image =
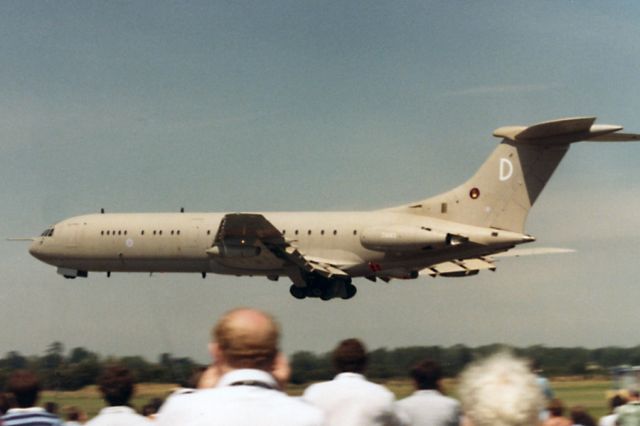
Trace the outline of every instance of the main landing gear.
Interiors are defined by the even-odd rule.
[[[290,292],[293,297],[297,299],[312,298],[319,298],[326,301],[334,298],[351,299],[358,292],[355,286],[351,284],[351,280],[333,279],[329,279],[321,277],[315,277],[307,280],[307,286],[303,287],[296,286],[295,284],[290,286]]]

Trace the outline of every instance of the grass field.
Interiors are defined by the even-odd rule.
[[[567,407],[578,405],[585,407],[592,416],[597,419],[607,412],[605,392],[610,389],[610,381],[602,379],[603,380],[562,380],[552,381],[552,386],[558,398],[562,399]],[[42,403],[50,401],[58,403],[61,408],[72,405],[78,406],[84,410],[92,417],[104,406],[96,386],[91,386],[78,391],[70,392],[44,392],[41,398]],[[165,398],[175,386],[170,384],[142,384],[137,387],[136,396],[132,404],[139,409],[152,398],[156,397]],[[390,380],[384,384],[399,398],[404,398],[413,392],[411,383],[407,380]],[[305,386],[291,386],[287,392],[292,395],[299,395],[304,391]],[[455,397],[455,383],[448,380],[445,384],[448,393]]]

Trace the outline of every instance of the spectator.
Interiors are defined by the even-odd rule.
[[[49,401],[44,404],[44,408],[47,412],[56,416],[60,415],[59,414],[59,406],[58,404],[54,402]]]
[[[522,426],[537,425],[539,413],[544,404],[544,398],[533,374],[525,361],[518,359],[507,353],[500,353],[475,363],[465,369],[460,377],[459,394],[466,422],[474,426]]]
[[[10,400],[9,399],[7,395],[1,392],[0,393],[0,417],[4,415],[8,411],[11,406]]]
[[[531,368],[536,376],[537,382],[541,389],[545,398],[549,401],[553,399],[555,395],[548,379],[542,375],[543,371],[540,364],[539,360],[535,359],[535,360],[531,361]]]
[[[403,413],[408,416],[411,425],[418,426],[425,426],[429,425],[438,426],[457,426],[460,421],[460,409],[458,401],[443,395],[441,383],[442,381],[442,370],[439,364],[432,360],[427,359],[418,363],[409,371],[417,390],[410,396],[398,402],[398,405]]]
[[[79,426],[86,422],[87,418],[86,414],[76,406],[72,406],[64,409],[67,421],[64,424],[64,426]]]
[[[367,380],[364,375],[367,366],[368,358],[364,345],[358,339],[348,339],[339,343],[333,353],[333,363],[338,374],[333,380],[314,384],[308,387],[303,394],[303,398],[322,409],[327,417],[327,424],[331,426],[338,425],[393,425],[402,423],[398,413],[395,408],[395,395],[384,387]]]
[[[142,411],[143,416],[153,420],[158,412],[164,401],[160,398],[152,398],[148,403],[143,406]]]
[[[98,380],[99,387],[104,399],[108,406],[102,409],[96,417],[85,424],[88,426],[139,426],[149,425],[150,421],[143,416],[136,413],[128,404],[134,392],[134,379],[131,373],[126,367],[118,365],[110,365],[104,372]]]
[[[640,394],[637,390],[629,391],[629,399],[627,403],[617,408],[615,411],[618,417],[615,423],[620,426],[635,426],[640,425]]]
[[[565,408],[561,400],[554,398],[548,404],[547,408],[549,415],[547,419],[543,422],[543,426],[571,426],[573,422],[564,416],[564,412]]]
[[[62,424],[58,417],[49,413],[43,408],[36,406],[39,395],[40,388],[38,378],[32,373],[25,370],[19,370],[10,375],[8,382],[8,390],[13,396],[17,408],[10,408],[1,420],[2,426],[61,426]]]
[[[597,426],[595,421],[582,406],[576,406],[571,409],[570,414],[572,421],[573,426]]]
[[[214,328],[209,350],[215,362],[212,368],[218,373],[208,386],[216,386],[187,393],[174,394],[170,397],[158,413],[157,420],[160,425],[169,426],[201,426],[218,424],[228,426],[238,425],[285,426],[291,425],[310,426],[323,424],[323,414],[316,408],[298,399],[287,396],[281,389],[288,377],[288,370],[285,359],[279,351],[279,327],[271,316],[255,309],[239,308],[229,312],[222,317]]]
[[[618,416],[615,413],[616,408],[621,406],[625,404],[626,400],[620,395],[616,395],[609,400],[610,414],[602,417],[599,421],[598,426],[616,426],[616,421]]]

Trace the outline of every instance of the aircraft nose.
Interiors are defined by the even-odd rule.
[[[42,260],[40,256],[41,252],[41,248],[42,242],[40,241],[34,241],[30,246],[28,250],[31,255],[36,258],[40,260]]]

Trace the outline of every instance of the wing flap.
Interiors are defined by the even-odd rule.
[[[460,276],[465,276],[477,274],[481,270],[488,270],[495,271],[496,267],[494,263],[489,258],[480,257],[474,258],[448,261],[433,265],[420,271],[419,274],[423,276],[430,276],[434,277],[439,276],[451,277]]]

